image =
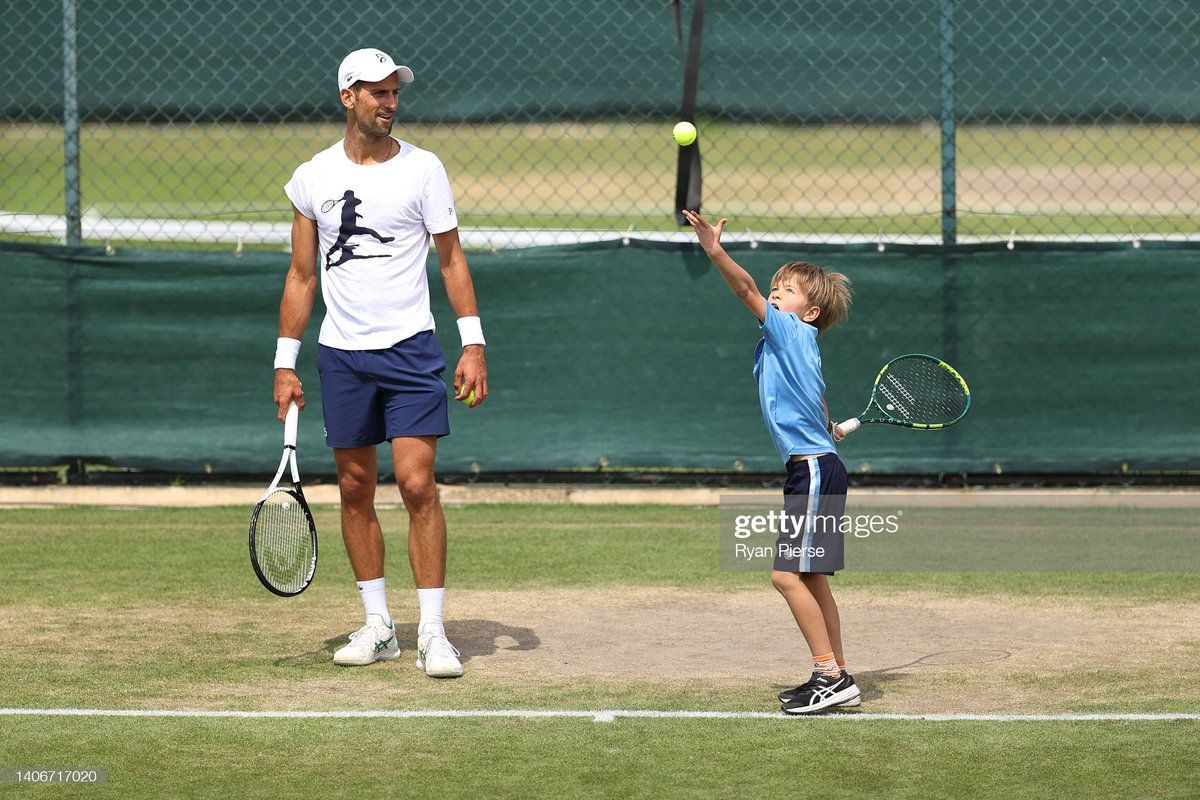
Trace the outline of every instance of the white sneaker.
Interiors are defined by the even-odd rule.
[[[351,634],[349,643],[335,652],[333,663],[344,666],[367,665],[376,661],[396,658],[400,654],[393,623],[385,621],[379,614],[369,614],[366,623],[363,627]]]
[[[418,649],[417,668],[422,669],[431,677],[443,678],[458,677],[463,674],[463,668],[459,659],[460,653],[448,640],[443,633],[432,632],[419,635],[417,645]]]

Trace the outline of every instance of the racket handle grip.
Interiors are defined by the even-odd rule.
[[[843,434],[847,435],[856,430],[860,427],[861,423],[858,418],[852,418],[838,424],[838,426],[843,432]]]
[[[295,448],[297,437],[299,408],[293,400],[290,404],[285,416],[284,441],[285,446],[291,447]]]

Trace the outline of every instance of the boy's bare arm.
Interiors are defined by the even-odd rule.
[[[684,209],[683,214],[695,230],[701,246],[722,275],[733,292],[761,322],[765,319],[767,302],[759,290],[751,275],[728,255],[720,243],[720,236],[727,219],[721,218],[715,227],[698,214]]]
[[[832,423],[828,410],[826,400],[822,396],[822,402],[826,423],[826,428],[830,433],[835,443],[839,442],[846,436],[839,425]]]

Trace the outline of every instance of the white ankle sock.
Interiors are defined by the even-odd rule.
[[[387,622],[391,623],[391,618],[387,609],[386,600],[385,578],[381,577],[377,579],[356,582],[366,614],[376,614],[380,616]]]
[[[420,619],[418,629],[418,634],[432,632],[444,635],[443,618],[443,608],[445,588],[417,589],[418,599],[420,610]]]

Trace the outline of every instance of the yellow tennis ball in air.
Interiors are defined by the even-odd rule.
[[[673,135],[676,142],[681,146],[686,146],[691,144],[697,139],[697,129],[691,122],[682,121],[675,125],[673,131]]]

